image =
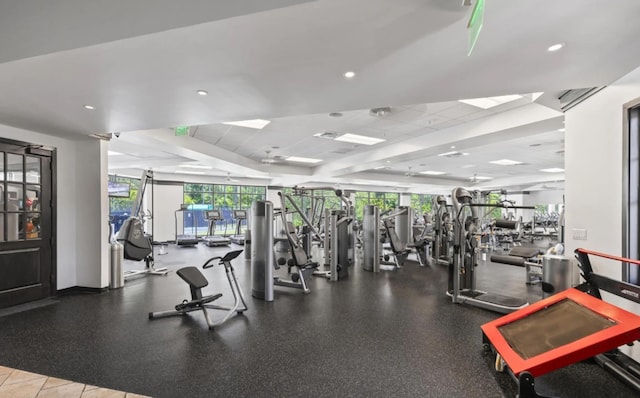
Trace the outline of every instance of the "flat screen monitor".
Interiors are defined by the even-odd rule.
[[[108,197],[130,198],[130,185],[131,184],[127,183],[108,181]]]
[[[246,219],[246,211],[244,210],[233,210],[234,218]]]
[[[220,214],[219,211],[207,211],[206,214],[208,219],[218,219],[220,218]]]

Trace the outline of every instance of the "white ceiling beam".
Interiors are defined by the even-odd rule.
[[[563,119],[562,113],[538,104],[532,103],[527,105],[474,121],[419,137],[344,158],[340,160],[315,168],[313,176],[318,178],[350,174],[372,169],[377,166],[386,165],[386,160],[406,161],[431,156],[450,151],[451,145],[455,145],[457,150],[489,144],[502,140],[506,141],[561,128]]]
[[[121,139],[125,139],[129,142],[145,146],[154,145],[163,151],[179,156],[191,159],[212,167],[235,175],[250,174],[262,175],[267,172],[272,175],[290,174],[299,175],[311,175],[310,169],[261,163],[195,138],[188,136],[175,136],[173,129],[159,129],[133,132],[121,135]]]

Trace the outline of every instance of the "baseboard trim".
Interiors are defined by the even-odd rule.
[[[61,296],[65,295],[78,294],[98,294],[107,292],[109,290],[107,287],[101,288],[97,288],[78,286],[73,286],[65,289],[57,290],[56,295]]]

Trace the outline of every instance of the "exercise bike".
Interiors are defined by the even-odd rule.
[[[213,267],[214,260],[219,260],[218,264],[224,266],[226,274],[234,299],[234,303],[232,307],[215,305],[210,303],[222,297],[222,293],[211,295],[203,296],[202,289],[208,285],[208,281],[197,267],[193,266],[186,267],[179,269],[176,273],[181,278],[190,286],[191,294],[191,300],[185,300],[175,306],[175,310],[156,312],[149,312],[149,319],[154,319],[185,314],[195,311],[203,311],[209,330],[226,322],[235,312],[241,314],[248,309],[241,289],[238,283],[231,261],[237,257],[243,250],[229,251],[222,257],[218,256],[208,259],[201,268],[206,269]],[[208,313],[207,309],[223,310],[227,312],[220,320],[213,321]]]

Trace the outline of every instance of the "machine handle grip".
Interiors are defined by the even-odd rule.
[[[640,266],[640,260],[626,258],[612,255],[600,252],[590,250],[582,248],[579,248],[574,251],[578,252],[599,257],[605,258],[622,262],[629,263]]]
[[[212,261],[217,259],[221,259],[220,255],[215,257],[213,257],[207,260],[202,267],[203,269],[207,269],[213,267]]]

